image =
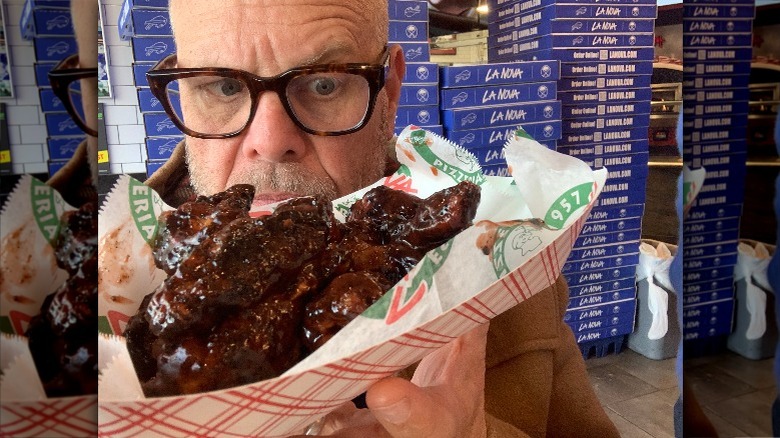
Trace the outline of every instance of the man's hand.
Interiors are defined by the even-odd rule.
[[[486,436],[486,427],[484,407],[485,349],[489,323],[485,323],[424,358],[419,365],[411,382],[395,377],[386,378],[373,385],[367,392],[366,401],[370,410],[358,410],[350,402],[327,416],[321,434],[343,437],[381,437],[404,438],[418,437],[445,438],[482,438]]]

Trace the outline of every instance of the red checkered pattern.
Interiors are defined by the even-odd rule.
[[[373,383],[406,367],[470,329],[485,322],[554,283],[590,211],[589,206],[579,220],[531,260],[495,282],[473,298],[418,328],[388,342],[336,362],[296,375],[274,379],[223,392],[145,400],[136,402],[101,404],[99,412],[99,437],[140,436],[180,437],[184,436],[229,437],[263,436],[268,437],[301,434],[306,426],[363,392]]]
[[[48,400],[37,402],[3,402],[0,406],[0,437],[88,437],[97,435],[97,395],[91,395]]]

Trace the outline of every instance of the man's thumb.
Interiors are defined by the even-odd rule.
[[[448,419],[437,415],[438,407],[432,398],[422,389],[404,379],[392,377],[378,382],[369,389],[366,400],[369,408],[374,416],[394,438],[401,438],[427,436],[434,436],[434,432],[441,432],[443,428],[447,428]]]

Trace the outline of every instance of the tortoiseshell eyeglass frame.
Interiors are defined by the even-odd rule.
[[[88,126],[76,109],[73,105],[69,95],[69,84],[75,81],[86,78],[98,76],[98,68],[78,68],[79,62],[78,54],[73,54],[60,61],[48,74],[48,78],[53,91],[63,104],[71,118],[81,130],[91,136],[98,137],[98,132]]]
[[[151,91],[161,103],[174,124],[185,134],[192,137],[207,139],[221,139],[234,137],[243,133],[254,118],[259,94],[266,91],[273,91],[277,93],[288,115],[299,128],[309,134],[319,136],[337,136],[353,133],[363,128],[371,117],[379,91],[383,88],[389,68],[390,50],[386,46],[381,55],[379,64],[355,63],[309,65],[290,69],[272,77],[261,77],[245,71],[234,69],[214,67],[188,68],[173,68],[177,63],[176,53],[172,54],[161,60],[151,69],[146,74]],[[363,119],[352,128],[338,131],[326,131],[310,129],[298,120],[286,96],[286,89],[290,81],[304,74],[329,73],[348,73],[362,76],[366,79],[369,87],[369,98]],[[222,134],[209,134],[197,132],[186,127],[173,108],[166,90],[170,82],[183,78],[218,75],[238,80],[245,84],[249,89],[251,101],[250,113],[245,124],[238,130]]]

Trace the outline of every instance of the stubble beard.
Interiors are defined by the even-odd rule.
[[[360,167],[351,170],[348,189],[343,193],[339,193],[334,181],[326,176],[316,175],[297,162],[272,163],[259,161],[250,169],[243,169],[230,175],[227,183],[223,188],[215,179],[208,169],[197,165],[188,148],[185,147],[187,164],[189,169],[191,185],[199,195],[210,195],[224,190],[236,184],[250,184],[255,187],[256,193],[275,192],[295,193],[301,195],[320,195],[329,200],[334,200],[375,182],[382,177],[387,159],[387,141],[384,137],[389,122],[386,108],[382,107],[379,115],[381,121],[379,127],[369,139],[373,147],[355,145],[356,152],[367,154]]]

